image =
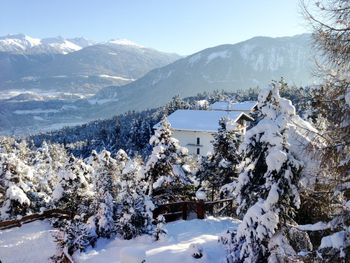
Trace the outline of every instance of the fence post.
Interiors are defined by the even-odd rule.
[[[205,217],[205,205],[204,200],[198,200],[196,203],[196,208],[197,218],[200,219],[204,219]]]
[[[187,202],[184,202],[182,206],[182,216],[183,220],[187,220],[187,213],[188,207],[187,206]]]

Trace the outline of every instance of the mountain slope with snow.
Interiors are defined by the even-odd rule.
[[[38,39],[23,35],[9,35],[0,38],[0,90],[23,90],[56,91],[88,93],[93,94],[103,87],[114,85],[124,85],[132,81],[141,77],[148,72],[153,69],[164,66],[180,58],[178,55],[165,53],[152,49],[143,47],[128,40],[114,40],[103,43],[97,43],[81,38],[75,38],[67,39],[60,37]]]
[[[292,37],[273,38],[265,37],[258,37],[233,45],[223,45],[206,49],[161,68],[156,69],[134,82],[122,87],[109,87],[102,90],[95,96],[94,101],[102,100],[107,98],[119,101],[113,105],[105,105],[106,109],[110,106],[110,111],[117,112],[131,110],[141,110],[147,108],[151,108],[162,105],[176,95],[183,97],[191,96],[198,93],[219,90],[233,91],[238,90],[245,90],[252,87],[267,85],[272,80],[278,80],[282,77],[290,84],[302,85],[311,84],[316,80],[312,77],[313,61],[313,53],[310,46],[310,35],[305,34]],[[142,99],[134,95],[143,94]]]
[[[65,55],[58,54],[51,56],[35,56],[3,55],[0,51],[0,88],[9,88],[11,92],[5,93],[19,95],[26,92],[13,92],[17,88],[24,90],[32,90],[31,97],[51,93],[58,94],[55,101],[37,100],[33,101],[23,100],[23,95],[11,101],[0,101],[0,107],[4,110],[0,113],[1,133],[32,133],[43,129],[47,130],[68,125],[79,124],[96,119],[105,119],[131,110],[142,110],[164,105],[175,95],[187,97],[203,92],[218,90],[236,91],[269,84],[271,80],[278,80],[282,77],[290,84],[303,85],[312,84],[315,80],[312,76],[313,62],[313,53],[310,46],[310,35],[298,35],[300,36],[278,38],[258,37],[233,45],[223,45],[203,50],[187,57],[176,60],[178,56],[159,52],[152,49],[145,48],[126,40],[114,40],[101,44],[96,44]],[[55,109],[55,113],[35,115],[30,111],[44,108]],[[25,110],[26,114],[19,115],[17,110]],[[65,103],[71,107],[68,112],[64,107]],[[67,99],[64,103],[61,98]],[[29,98],[28,93],[24,99]],[[80,97],[84,100],[76,100]]]

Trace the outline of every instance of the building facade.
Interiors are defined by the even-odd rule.
[[[230,119],[230,128],[238,131],[244,133],[248,123],[253,120],[248,113],[256,107],[256,103],[250,102],[244,105],[240,103],[239,107],[245,111],[221,109],[217,109],[201,110],[178,110],[168,116],[168,120],[171,126],[173,133],[173,137],[179,140],[181,146],[188,148],[190,154],[195,155],[204,156],[213,151],[213,145],[212,143],[214,139],[213,135],[218,132],[219,126],[219,121],[223,118]],[[154,126],[155,130],[159,127],[160,123]],[[223,106],[223,104],[216,104],[216,106]]]

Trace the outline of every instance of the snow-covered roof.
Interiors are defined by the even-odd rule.
[[[236,122],[243,117],[246,120],[252,120],[252,118],[246,114],[242,112],[217,111],[198,110],[178,110],[168,116],[168,120],[171,125],[171,128],[176,130],[193,131],[213,132],[217,132],[219,127],[219,120],[224,117],[227,117]],[[159,123],[154,126],[156,130],[160,125]]]
[[[209,106],[209,109],[214,110],[236,111],[249,111],[253,110],[257,103],[256,101],[252,101],[238,102],[234,103],[229,101],[219,101],[214,103]]]

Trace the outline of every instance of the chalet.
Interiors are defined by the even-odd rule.
[[[243,112],[248,114],[256,110],[257,108],[257,103],[258,102],[254,101],[236,102],[234,103],[230,101],[219,101],[214,103],[209,106],[209,110],[226,111],[234,111]]]
[[[213,134],[218,133],[219,123],[220,119],[224,117],[231,119],[235,125],[234,129],[237,129],[245,133],[246,123],[253,120],[249,115],[241,111],[211,110],[178,110],[168,116],[168,120],[171,125],[173,133],[173,137],[179,140],[180,144],[188,149],[190,154],[201,155],[203,156],[212,151]],[[158,124],[154,126],[155,130],[160,125]]]

